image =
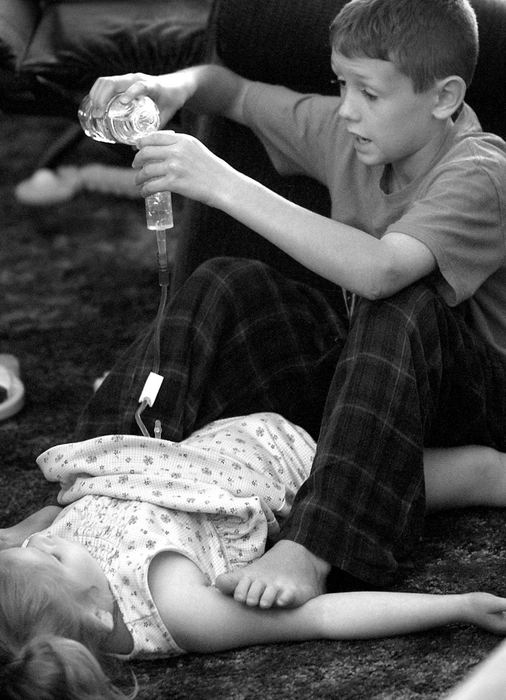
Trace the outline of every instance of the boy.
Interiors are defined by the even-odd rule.
[[[263,607],[298,605],[323,591],[330,569],[371,585],[386,585],[410,553],[422,531],[425,509],[423,448],[478,444],[480,459],[504,460],[504,436],[506,352],[504,234],[506,183],[506,148],[501,139],[481,131],[475,115],[463,101],[478,55],[476,18],[467,0],[353,0],[341,10],[331,26],[332,66],[341,88],[341,98],[300,95],[280,87],[249,82],[220,66],[202,66],[155,78],[141,74],[99,79],[90,92],[99,116],[113,93],[126,91],[126,99],[148,93],[158,104],[166,121],[183,105],[196,110],[218,113],[251,127],[260,137],[280,172],[309,174],[327,185],[332,197],[332,218],[328,219],[292,204],[234,170],[190,136],[159,131],[140,140],[134,164],[143,197],[166,188],[224,210],[313,270],[345,290],[349,318],[343,318],[332,296],[283,278],[270,268],[254,261],[219,259],[201,265],[171,302],[166,321],[162,393],[172,395],[172,416],[156,416],[156,401],[148,419],[161,418],[165,438],[179,440],[199,426],[218,417],[262,410],[277,411],[319,437],[312,470],[274,547],[250,567],[217,581],[220,588],[244,603]],[[132,367],[129,387],[116,388],[110,376],[111,414],[117,415],[116,397],[134,396],[147,375],[133,370],[147,349],[141,345],[135,358],[125,356],[125,371]],[[83,420],[81,438],[107,431],[107,424],[93,419],[93,406]]]

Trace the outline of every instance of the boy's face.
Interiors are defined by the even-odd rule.
[[[426,169],[441,145],[441,121],[432,115],[437,102],[436,86],[422,93],[414,93],[411,79],[400,72],[393,62],[363,57],[346,57],[334,50],[332,54],[332,67],[341,87],[341,98],[340,115],[346,122],[348,130],[353,138],[357,156],[364,164],[372,166],[391,163],[397,175],[406,184]]]

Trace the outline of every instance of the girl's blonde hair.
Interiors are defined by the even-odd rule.
[[[27,566],[9,556],[9,549],[0,554],[0,696],[9,700],[123,700],[135,697],[136,691],[128,697],[114,685],[102,669],[100,647],[107,634],[90,613],[86,614],[84,606],[78,602],[75,592],[65,579],[59,579],[41,565]]]

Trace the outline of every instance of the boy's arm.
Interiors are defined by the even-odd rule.
[[[140,149],[132,162],[137,171],[136,181],[145,197],[159,191],[170,190],[220,209],[264,237],[310,270],[351,291],[370,299],[387,297],[432,272],[436,266],[435,258],[427,246],[413,237],[399,233],[388,233],[380,240],[362,231],[313,212],[286,199],[249,177],[239,172],[213,154],[200,142],[191,136],[161,130],[139,139]],[[240,112],[240,97],[235,108]]]
[[[359,295],[371,299],[385,298],[391,295],[432,272],[436,267],[436,261],[432,253],[425,244],[406,234],[391,232],[378,239],[360,230],[307,210],[291,202],[244,176],[235,177],[232,186],[215,192],[219,198],[219,206],[229,214],[257,232],[283,250],[309,269]]]
[[[221,187],[214,187],[214,193],[217,198],[216,206],[261,235],[312,271],[349,290],[370,299],[387,297],[431,273],[437,267],[434,255],[425,244],[406,234],[391,232],[379,240],[364,232],[297,206],[251,179],[234,172],[230,180]],[[199,112],[218,113],[239,123],[247,124],[243,110],[244,100],[249,82],[224,67],[210,65],[188,70],[187,78],[193,85],[192,96],[186,98],[186,106]],[[277,86],[265,86],[265,90],[277,90]]]
[[[122,75],[101,77],[95,82],[90,91],[90,96],[94,106],[96,116],[101,116],[112,97],[119,93],[125,93],[125,103],[140,95],[147,95],[153,99],[160,109],[162,124],[166,124],[180,108],[184,107],[199,113],[218,114],[244,124],[242,109],[243,97],[249,82],[228,69],[218,65],[205,64],[191,67],[169,74],[154,76],[141,73],[133,73]]]
[[[258,233],[312,271],[349,290],[370,299],[387,297],[432,272],[436,266],[435,258],[425,244],[405,234],[390,233],[379,240],[361,231],[300,207],[233,169],[190,136],[161,131],[139,139],[142,149],[133,162],[139,170],[136,181],[144,197],[161,190],[170,190],[220,209]],[[149,76],[141,73],[99,78],[89,92],[99,114],[103,111],[112,95],[125,91],[128,99],[141,94],[148,94],[159,106],[165,124],[182,105],[198,112],[218,114],[242,124],[246,123],[243,110],[244,98],[250,82],[222,66],[204,64],[161,76]],[[276,85],[267,89],[277,90]]]
[[[198,113],[217,114],[245,125],[243,110],[244,95],[250,82],[225,67],[214,65],[203,65],[194,67],[182,72],[182,77],[187,79],[190,84],[191,96],[187,97],[185,104],[187,108]]]

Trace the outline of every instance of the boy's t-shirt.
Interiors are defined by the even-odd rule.
[[[246,92],[244,104],[244,118],[264,144],[275,167],[282,174],[303,174],[312,176],[330,189],[333,219],[365,231],[378,238],[393,231],[413,236],[427,245],[436,259],[439,271],[435,278],[437,289],[448,305],[454,306],[467,299],[475,326],[482,336],[506,358],[506,251],[505,244],[506,222],[506,143],[496,135],[483,133],[476,116],[470,107],[465,105],[427,171],[400,191],[388,193],[385,186],[389,166],[365,166],[356,156],[353,141],[338,113],[340,98],[298,94],[284,88],[252,83]]]

